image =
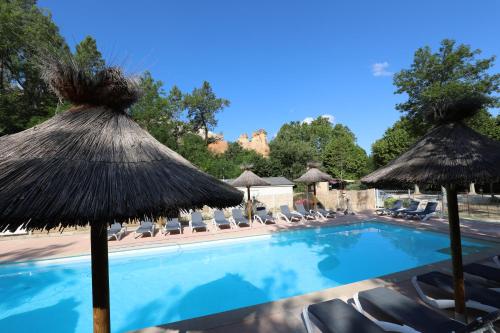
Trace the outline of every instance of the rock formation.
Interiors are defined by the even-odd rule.
[[[252,134],[251,140],[246,133],[241,134],[237,141],[238,143],[243,149],[252,150],[265,157],[269,157],[270,150],[269,145],[267,141],[267,135],[264,129],[260,129]],[[228,148],[228,142],[224,140],[222,134],[216,134],[210,133],[209,136],[212,142],[208,145],[208,149],[215,154],[223,154]]]
[[[253,150],[258,153],[265,157],[269,157],[270,149],[267,140],[267,135],[264,129],[260,129],[252,134],[252,138],[251,141],[246,133],[242,134],[237,141],[243,149]]]

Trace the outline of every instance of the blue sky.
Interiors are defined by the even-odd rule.
[[[149,69],[155,78],[163,81],[167,91],[174,83],[186,92],[200,85],[204,79],[211,83],[217,95],[229,99],[232,105],[220,114],[216,132],[222,132],[228,140],[234,140],[242,133],[264,128],[271,138],[284,122],[331,114],[335,121],[349,126],[357,136],[359,144],[369,152],[371,144],[400,116],[393,106],[405,96],[394,95],[392,73],[410,66],[416,48],[426,45],[436,48],[442,38],[452,38],[482,50],[483,56],[500,55],[500,20],[500,1],[440,0],[387,1],[355,0],[306,1],[280,0],[213,1],[191,0],[165,1],[79,1],[40,0],[38,5],[49,10],[69,44],[73,46],[87,35],[94,36],[107,61],[124,66],[129,73],[138,74]],[[497,60],[494,71],[498,72],[500,68]]]

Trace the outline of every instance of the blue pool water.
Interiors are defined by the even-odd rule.
[[[252,237],[230,241],[202,243],[180,247],[158,248],[152,250],[123,252],[110,255],[111,318],[113,332],[121,332],[200,316],[294,296],[403,270],[449,258],[447,235],[369,221],[353,225],[328,227],[282,232],[267,236]],[[91,332],[92,318],[90,264],[88,257],[72,260],[31,262],[21,265],[0,265],[0,332]],[[492,244],[464,239],[464,253],[479,251]]]

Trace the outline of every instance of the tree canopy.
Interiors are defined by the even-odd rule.
[[[356,179],[363,175],[367,169],[368,158],[365,151],[357,145],[356,138],[347,126],[339,124],[334,125],[321,116],[309,123],[291,122],[282,126],[276,137],[270,144],[271,151],[269,169],[293,180],[305,172],[307,163],[311,161],[321,161],[326,171],[334,177]]]
[[[409,97],[405,102],[397,104],[396,108],[406,114],[410,119],[430,123],[450,117],[464,118],[469,115],[454,115],[453,112],[471,112],[470,116],[474,115],[475,104],[457,108],[453,106],[474,101],[479,103],[478,108],[494,107],[498,105],[498,97],[493,94],[500,92],[500,74],[490,74],[489,70],[493,66],[495,57],[480,59],[476,57],[482,52],[478,49],[472,50],[470,46],[462,44],[457,45],[454,40],[444,39],[438,51],[433,53],[430,47],[419,48],[415,53],[413,62],[410,69],[404,69],[394,75],[394,84],[397,88],[396,94],[404,93]]]
[[[204,139],[208,144],[209,138],[208,131],[217,125],[216,113],[222,110],[230,105],[230,101],[222,98],[217,98],[208,81],[204,81],[201,87],[193,89],[192,93],[184,96],[184,104],[188,111],[187,116],[193,129],[197,131],[201,129],[204,134]]]
[[[433,53],[430,47],[419,48],[415,53],[413,62],[409,69],[404,69],[395,74],[394,81],[396,88],[396,94],[406,94],[409,98],[404,102],[397,104],[395,108],[404,113],[401,119],[386,131],[381,139],[377,140],[372,146],[372,153],[373,161],[376,167],[385,165],[405,151],[434,125],[439,122],[451,120],[462,120],[468,125],[480,133],[494,139],[500,140],[500,115],[493,117],[488,108],[498,106],[498,97],[500,81],[500,74],[490,74],[491,70],[494,64],[495,57],[479,59],[480,50],[472,50],[470,46],[461,44],[457,46],[454,40],[445,39],[441,43],[439,50]]]
[[[59,33],[59,29],[53,22],[50,16],[37,7],[35,1],[25,0],[14,0],[12,1],[0,1],[0,131],[0,135],[14,133],[24,129],[32,125],[33,119],[46,118],[55,112],[58,101],[41,78],[37,60],[40,51],[58,49],[68,53],[68,48],[64,40]]]
[[[77,46],[76,44],[76,49],[74,57],[79,67],[88,71],[97,72],[105,67],[105,62],[100,51],[98,49],[96,40],[90,36],[86,36]]]

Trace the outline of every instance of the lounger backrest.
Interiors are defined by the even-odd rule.
[[[285,215],[290,215],[291,213],[288,206],[286,205],[281,205],[280,208],[281,212]]]
[[[424,210],[424,213],[432,213],[436,211],[437,205],[439,203],[435,202],[428,202]]]
[[[267,210],[257,210],[257,215],[261,217],[267,217],[268,215],[266,211]]]
[[[151,227],[153,223],[149,221],[142,221],[141,226],[144,227]]]
[[[237,219],[242,219],[244,218],[241,210],[239,209],[232,209],[232,215],[234,219],[239,220]]]
[[[201,213],[199,212],[194,212],[192,213],[191,214],[191,220],[192,224],[199,224],[203,223],[203,219]]]
[[[167,222],[167,224],[172,225],[179,225],[180,223],[178,219],[179,218],[171,218],[173,219],[169,219]]]
[[[398,209],[402,207],[402,200],[396,200],[393,205],[392,209]]]
[[[122,227],[120,223],[116,222],[115,222],[110,226],[110,230],[114,231],[118,231],[121,230]]]
[[[215,210],[214,213],[214,220],[217,221],[225,221],[225,218],[224,213],[220,210]]]
[[[417,201],[412,200],[409,205],[407,209],[407,210],[411,211],[412,210],[416,210],[418,207],[420,203],[421,202]]]
[[[296,204],[296,208],[299,213],[307,213],[305,209],[303,204]]]

